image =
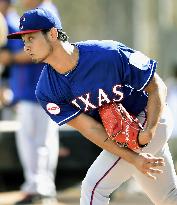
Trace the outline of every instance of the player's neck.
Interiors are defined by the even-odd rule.
[[[51,65],[56,71],[62,74],[66,73],[73,69],[76,65],[78,61],[79,56],[78,49],[73,45],[68,42],[61,42],[59,46],[56,47],[53,51],[52,55],[48,58],[47,63]]]

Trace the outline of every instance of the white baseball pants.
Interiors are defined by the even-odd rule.
[[[20,160],[23,168],[25,181],[22,187],[22,191],[29,193],[37,193],[48,196],[52,196],[56,194],[55,183],[55,171],[57,166],[59,151],[58,129],[58,125],[49,119],[47,115],[40,105],[36,103],[26,101],[22,101],[17,104],[17,119],[21,124],[21,129],[17,132],[16,139],[17,148],[19,155]]]

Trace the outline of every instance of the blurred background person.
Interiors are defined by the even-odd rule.
[[[4,46],[6,44],[7,40],[7,32],[8,28],[7,30],[7,24],[5,19],[1,12],[0,13],[0,26],[1,24],[0,29],[0,47]]]
[[[8,80],[10,73],[10,69],[9,67],[10,63],[8,62],[9,58],[6,59],[6,55],[9,52],[5,53],[8,49],[14,51],[12,52],[16,52],[18,50],[18,46],[21,44],[18,40],[17,42],[17,46],[16,48],[16,43],[9,43],[12,41],[8,41],[5,45],[1,46],[1,51],[3,51],[3,54],[0,59],[1,69],[1,82],[0,93],[1,109],[1,118],[4,120],[8,120],[13,118],[14,116],[13,110],[6,107],[4,107],[4,105],[6,106],[12,99],[12,93],[10,89],[8,87],[9,82]],[[8,31],[6,32],[14,31],[16,27],[17,29],[19,17],[15,9],[13,8],[11,0],[1,0],[0,3],[0,10],[4,17],[5,17],[8,28]],[[15,65],[14,65],[15,67],[17,66]]]
[[[28,10],[33,9],[37,7],[40,8],[44,8],[49,10],[53,12],[51,13],[55,13],[58,17],[59,15],[59,13],[57,8],[54,3],[50,0],[20,0],[21,3],[25,10]]]
[[[0,11],[0,26],[1,24],[0,29],[0,49],[1,49],[6,45],[7,41],[7,36],[8,32],[7,23],[2,13]],[[0,64],[0,78],[1,76],[0,81],[0,120],[2,116],[1,117],[1,113],[3,105],[3,82],[2,75],[4,71],[4,66]]]
[[[24,173],[25,181],[21,187],[23,194],[21,199],[14,204],[33,204],[47,198],[52,200],[56,198],[55,175],[57,164],[59,151],[58,132],[58,126],[48,118],[46,114],[37,103],[35,92],[35,87],[44,64],[33,64],[23,50],[23,44],[18,40],[13,41],[9,40],[0,54],[0,64],[6,66],[8,85],[13,94],[12,98],[5,103],[14,106],[16,111],[17,119],[20,123],[21,127],[16,134],[16,140],[17,148]],[[18,30],[19,17],[16,11],[12,7],[12,0],[0,0],[0,10],[6,19],[7,21],[9,34]],[[46,7],[53,12],[57,10],[51,1],[47,1],[31,0],[33,1],[22,0],[25,9],[29,9],[34,7]]]

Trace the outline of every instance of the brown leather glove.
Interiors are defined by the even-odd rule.
[[[99,110],[100,115],[105,129],[108,135],[108,139],[112,140],[117,144],[122,147],[127,147],[130,149],[134,150],[139,149],[147,145],[140,146],[138,138],[140,130],[144,130],[138,119],[130,115],[126,110],[121,103],[117,103],[113,102],[112,103],[106,104],[100,107]]]

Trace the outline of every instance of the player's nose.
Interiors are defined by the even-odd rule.
[[[25,45],[24,47],[24,51],[28,54],[30,54],[31,49],[29,45]]]

